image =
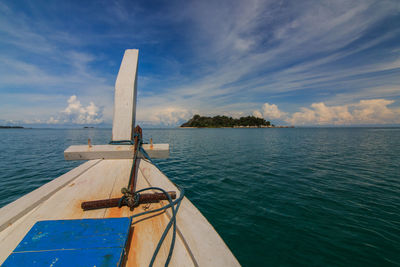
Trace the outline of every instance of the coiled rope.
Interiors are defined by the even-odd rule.
[[[170,195],[164,189],[157,187],[150,187],[138,190],[133,192],[134,173],[136,170],[136,163],[139,151],[140,151],[147,160],[159,169],[158,165],[151,159],[147,153],[142,147],[143,142],[142,138],[141,133],[136,132],[134,136],[136,141],[130,140],[111,141],[110,144],[117,145],[135,145],[135,152],[129,180],[127,188],[122,188],[121,191],[123,194],[119,203],[119,207],[125,202],[134,201],[133,205],[138,204],[140,197],[140,193],[145,191],[154,190],[160,191],[168,198],[169,204],[164,205],[160,208],[143,212],[130,216],[131,219],[139,217],[148,214],[162,211],[166,210],[170,208],[172,212],[172,215],[167,225],[164,230],[162,235],[157,245],[150,262],[148,266],[153,266],[158,253],[171,227],[173,228],[172,237],[170,247],[167,258],[165,262],[165,266],[169,265],[171,259],[175,244],[176,236],[176,215],[179,209],[182,200],[184,196],[184,189],[175,184],[179,192],[179,197],[173,201]],[[131,191],[129,190],[131,187]]]

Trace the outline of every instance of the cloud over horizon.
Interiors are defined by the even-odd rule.
[[[301,107],[300,110],[291,114],[280,111],[277,105],[266,103],[262,106],[262,111],[256,110],[253,113],[254,116],[262,117],[268,120],[278,119],[292,125],[366,125],[371,124],[375,125],[390,124],[400,124],[400,108],[388,107],[396,101],[383,99],[372,99],[368,100],[361,100],[357,103],[333,106],[329,106],[322,102],[310,104],[310,107]]]
[[[78,125],[87,124],[98,124],[103,123],[103,110],[95,105],[92,101],[86,107],[82,105],[80,101],[78,100],[76,95],[73,95],[68,99],[67,104],[68,104],[66,108],[55,115],[50,117],[45,123],[50,124],[80,124]]]
[[[137,119],[139,124],[150,126],[172,127],[176,127],[186,121],[193,116],[193,112],[188,110],[176,107],[167,107],[165,108],[160,108],[157,110],[152,112],[149,117],[143,118],[139,116]]]

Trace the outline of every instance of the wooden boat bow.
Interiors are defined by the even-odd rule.
[[[28,232],[38,221],[51,220],[71,220],[93,218],[114,218],[129,217],[150,210],[155,210],[166,204],[165,200],[151,204],[140,204],[133,210],[126,206],[118,207],[113,206],[101,209],[82,210],[82,202],[109,199],[121,199],[121,188],[125,187],[131,176],[131,169],[135,152],[135,145],[97,145],[93,143],[89,145],[72,146],[65,150],[64,157],[68,160],[87,160],[83,164],[26,195],[0,209],[0,265],[4,262]],[[213,227],[194,205],[185,196],[176,217],[176,237],[175,248],[172,255],[170,266],[239,266],[240,264]],[[114,113],[112,135],[112,141],[131,140],[135,137],[135,125],[137,85],[138,50],[130,49],[125,52],[117,78],[115,86]],[[127,254],[124,264],[128,266],[147,266],[165,227],[170,221],[172,214],[168,209],[157,213],[151,213],[142,217],[133,218],[127,245]],[[159,187],[169,192],[179,192],[178,188],[153,164],[139,151],[134,174],[136,178],[132,184],[135,191],[149,187]],[[151,158],[164,158],[169,156],[169,144],[143,144],[143,149]],[[166,237],[153,266],[163,266],[167,257],[172,236],[170,232]]]

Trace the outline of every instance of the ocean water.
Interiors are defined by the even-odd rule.
[[[243,266],[400,266],[400,128],[295,128],[284,129],[144,129],[144,136],[147,141],[151,136],[155,143],[169,143],[171,147],[170,159],[156,160],[160,168],[171,180],[185,188],[187,197],[195,204],[217,230]],[[90,137],[95,145],[109,142],[111,129],[0,129],[0,207],[5,205],[82,163],[63,160],[63,151],[71,144],[85,144]]]

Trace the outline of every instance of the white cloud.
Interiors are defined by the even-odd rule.
[[[372,124],[400,124],[400,108],[392,108],[388,106],[392,104],[396,101],[383,99],[371,99],[369,100],[361,100],[357,103],[344,105],[328,106],[324,102],[314,103],[309,107],[304,107],[300,108],[300,111],[290,114],[280,111],[276,105],[267,103],[263,104],[263,117],[266,119],[279,119],[293,125],[349,125]],[[256,116],[262,113],[257,110],[252,113]]]
[[[396,101],[384,99],[371,99],[369,100],[360,100],[359,102],[345,105],[328,105],[324,102],[314,103],[307,107],[301,107],[299,112],[290,113],[280,110],[276,104],[264,103],[260,110],[254,110],[252,115],[257,117],[264,118],[271,121],[285,122],[291,125],[339,125],[398,124],[400,123],[400,108],[389,107]],[[186,121],[199,112],[175,106],[167,107],[146,109],[145,113],[142,109],[139,115],[139,124],[149,125],[176,126]],[[242,112],[232,112],[222,113],[224,115],[238,117],[247,115]]]
[[[54,118],[52,115],[49,120],[46,122],[49,124],[58,124],[59,122],[59,120]]]
[[[32,124],[51,125],[62,125],[85,124],[99,124],[104,122],[103,115],[105,110],[101,107],[98,107],[95,103],[91,101],[87,106],[82,105],[78,99],[76,95],[72,95],[67,101],[67,105],[64,109],[57,111],[50,112],[46,109],[27,118],[22,119],[4,119],[0,118],[0,122],[2,122],[14,125]],[[49,113],[55,114],[49,117]]]
[[[383,123],[400,123],[400,109],[389,108],[388,106],[396,102],[392,100],[378,99],[373,99],[371,100],[361,100],[358,104],[354,105],[353,116],[355,123],[359,122],[364,123],[382,124]]]
[[[282,119],[286,117],[288,113],[280,111],[277,105],[273,104],[265,103],[262,108],[262,110],[264,117],[267,117],[271,119]]]
[[[192,117],[193,113],[190,111],[186,109],[177,107],[163,107],[165,108],[160,108],[156,110],[153,109],[150,116],[145,118],[140,118],[139,121],[141,121],[145,124],[153,125],[170,126],[176,126],[186,121],[190,118]]]
[[[323,125],[330,124],[347,124],[353,120],[353,116],[348,110],[348,106],[344,105],[345,106],[333,106],[329,107],[325,105],[326,104],[322,103],[313,103],[310,108],[301,108],[301,112],[296,112],[289,118],[286,121],[292,124],[300,125],[309,124]]]
[[[258,118],[263,118],[263,116],[261,112],[257,110],[256,110],[254,111],[253,112],[253,116],[257,117]]]
[[[61,23],[50,23],[37,17],[33,19],[22,12],[15,12],[4,4],[0,8],[4,15],[0,20],[0,31],[4,36],[1,41],[4,45],[14,47],[0,57],[0,85],[6,93],[11,88],[18,88],[12,92],[27,94],[22,88],[29,88],[30,94],[63,96],[77,94],[82,102],[89,103],[88,99],[105,108],[100,112],[95,104],[78,108],[69,107],[71,114],[62,113],[47,120],[49,114],[56,114],[57,108],[52,100],[52,108],[41,112],[40,119],[49,123],[80,122],[102,119],[108,123],[112,121],[113,87],[120,57],[113,54],[88,53],[89,45],[117,44],[121,47],[137,44],[159,42],[158,48],[163,50],[164,24],[175,28],[185,38],[174,43],[170,53],[160,53],[155,50],[144,58],[140,57],[145,62],[156,59],[160,67],[168,73],[139,71],[139,81],[138,102],[144,110],[138,110],[146,121],[159,122],[164,125],[170,125],[183,119],[190,110],[206,115],[250,113],[254,108],[253,100],[262,97],[286,97],[285,102],[297,101],[302,101],[305,92],[316,97],[308,101],[319,102],[318,96],[325,91],[337,97],[322,103],[316,103],[291,115],[281,111],[276,105],[267,103],[254,114],[276,120],[295,120],[299,123],[326,124],[333,120],[338,124],[358,119],[373,121],[371,115],[364,114],[368,109],[345,106],[350,99],[399,98],[399,88],[376,89],[398,84],[399,50],[397,42],[390,44],[390,51],[378,46],[389,42],[399,35],[399,30],[393,29],[369,35],[370,30],[378,27],[382,21],[393,18],[400,10],[397,1],[361,1],[291,2],[283,5],[280,1],[249,0],[245,1],[188,1],[183,9],[180,2],[171,2],[168,10],[157,11],[137,10],[118,1],[105,9],[106,15],[86,16],[81,22],[77,16],[78,28],[71,23],[70,32],[56,26]],[[29,117],[32,112],[39,117],[39,109],[45,109],[50,103],[34,106],[27,101],[17,106],[5,105],[5,93],[0,92],[0,113],[2,117],[20,119]],[[98,23],[98,19],[111,30],[98,33],[78,29],[82,22]],[[357,55],[371,48],[379,48],[361,60]],[[232,105],[239,102],[244,105],[233,112]],[[37,11],[41,9],[40,4],[28,7]],[[131,14],[147,14],[141,18]],[[336,64],[344,59],[349,63]],[[301,102],[294,105],[306,106]],[[34,60],[38,55],[42,60]],[[64,103],[64,98],[56,104]]]
[[[98,108],[92,101],[88,106],[84,107],[77,98],[77,95],[72,95],[68,100],[68,106],[60,113],[58,118],[51,117],[47,123],[62,123],[85,124],[98,124],[103,122],[103,116],[102,109]]]
[[[355,41],[361,39],[370,29],[400,9],[393,1],[374,5],[369,1],[350,2],[346,1],[328,1],[324,4],[314,3],[301,3],[294,2],[282,8],[280,1],[256,1],[237,2],[220,8],[223,3],[205,1],[192,4],[184,15],[189,16],[198,30],[190,36],[194,41],[193,45],[199,62],[213,62],[195,70],[199,75],[192,79],[182,78],[178,84],[174,84],[167,90],[160,91],[160,97],[168,100],[170,105],[188,106],[186,96],[190,96],[190,106],[198,109],[207,114],[210,110],[223,109],[238,100],[249,102],[261,93],[270,97],[282,97],[283,92],[289,94],[286,101],[291,102],[290,96],[300,96],[305,92],[315,91],[315,100],[324,89],[337,94],[341,93],[345,95],[359,93],[361,99],[386,97],[375,87],[397,82],[398,55],[381,49],[379,53],[383,57],[375,57],[371,61],[369,56],[360,60],[358,55],[400,34],[394,30],[383,33],[372,39],[367,39],[356,45],[349,45]],[[376,75],[381,70],[393,70],[393,77]],[[342,60],[354,57],[358,63],[336,64]],[[282,119],[285,115],[277,113],[276,118]],[[400,95],[397,89],[390,97]],[[168,95],[175,95],[173,100],[168,99]],[[188,67],[182,63],[181,69]]]
[[[280,110],[279,109],[277,105],[275,104],[264,103],[261,109],[261,111],[257,110],[253,111],[253,116],[261,118],[265,118],[269,120],[279,119],[280,120],[285,120],[287,117],[287,113]]]

